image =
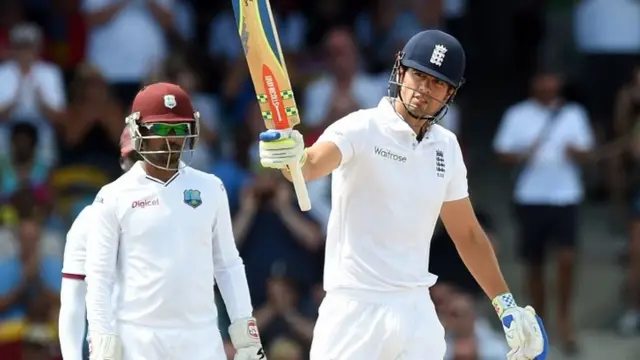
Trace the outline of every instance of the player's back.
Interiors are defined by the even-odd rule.
[[[415,133],[393,110],[387,99],[383,99],[378,107],[357,112],[340,120],[327,129],[319,141],[326,140],[335,142],[343,153],[343,162],[332,174],[332,210],[328,228],[325,273],[325,288],[353,288],[388,291],[421,286],[431,286],[435,281],[435,276],[428,272],[429,247],[433,232],[443,201],[451,199],[451,189],[460,178],[464,179],[466,197],[466,175],[459,148],[455,135],[435,124],[424,139],[418,143]]]
[[[118,320],[153,326],[169,326],[211,323],[217,318],[214,300],[214,281],[212,233],[216,211],[223,193],[220,188],[220,181],[213,176],[188,167],[180,170],[175,177],[164,183],[147,175],[138,162],[131,170],[103,189],[97,201],[112,204],[120,238],[117,263],[116,278],[120,291],[116,306]]]

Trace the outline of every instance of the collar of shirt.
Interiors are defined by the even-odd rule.
[[[414,131],[394,108],[393,103],[394,99],[387,97],[383,97],[379,103],[378,108],[381,115],[381,119],[388,129],[396,133],[409,135],[415,140],[416,134]],[[435,125],[431,125],[422,142],[427,143],[439,141],[438,133],[434,130]]]
[[[145,161],[138,160],[132,167],[129,171],[133,173],[134,175],[148,179],[157,183],[163,184],[165,186],[169,184],[174,180],[180,175],[184,173],[187,166],[182,160],[180,160],[179,169],[171,178],[166,181],[161,180],[148,175],[144,168]]]

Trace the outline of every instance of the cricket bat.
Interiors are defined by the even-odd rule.
[[[242,44],[262,116],[268,129],[285,130],[290,130],[300,122],[299,114],[286,66],[270,5],[269,0],[232,0],[233,10],[235,15],[238,31]],[[299,206],[303,212],[311,209],[311,204],[302,171],[300,166],[292,166],[290,171]]]

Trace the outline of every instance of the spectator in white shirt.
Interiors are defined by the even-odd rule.
[[[534,77],[532,84],[532,97],[507,108],[494,140],[494,149],[504,162],[517,165],[519,169],[513,194],[521,244],[521,254],[527,266],[526,283],[537,312],[544,319],[545,313],[544,258],[552,244],[557,260],[558,327],[565,350],[572,352],[576,350],[575,337],[571,318],[572,308],[573,276],[578,236],[578,208],[583,199],[583,186],[578,165],[586,160],[594,142],[586,111],[578,104],[564,103],[560,96],[561,82],[557,75],[541,73]]]
[[[349,31],[342,29],[335,29],[328,34],[325,43],[325,49],[329,70],[327,74],[309,84],[304,94],[304,110],[305,126],[317,129],[323,129],[336,120],[350,113],[359,109],[376,107],[381,97],[387,94],[387,78],[383,81],[378,77],[374,77],[362,72],[360,66],[358,52],[353,36]]]
[[[640,2],[633,0],[583,0],[574,7],[574,40],[578,51],[583,57],[583,67],[581,73],[590,75],[582,77],[581,87],[586,93],[588,101],[587,105],[594,120],[596,133],[601,141],[613,138],[613,112],[615,95],[619,89],[631,76],[633,67],[640,61]]]
[[[8,155],[8,128],[14,122],[27,122],[32,124],[37,128],[39,141],[36,155],[47,164],[53,164],[56,159],[56,145],[53,125],[59,124],[66,108],[66,97],[62,73],[56,65],[41,60],[40,55],[42,40],[41,30],[35,24],[23,23],[17,25],[12,28],[9,35],[11,44],[10,59],[0,65],[0,122],[0,154]]]
[[[116,94],[126,108],[137,93],[146,77],[152,69],[159,66],[167,55],[169,49],[164,32],[173,29],[174,23],[173,12],[175,8],[175,0],[83,0],[83,7],[86,22],[89,28],[87,55],[87,60],[98,67],[101,73],[113,87]]]

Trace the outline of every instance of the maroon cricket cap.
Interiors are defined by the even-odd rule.
[[[195,120],[194,110],[189,96],[180,86],[173,84],[164,82],[160,82],[146,86],[139,91],[134,100],[132,106],[132,113],[140,112],[139,122],[170,122],[191,121]]]

